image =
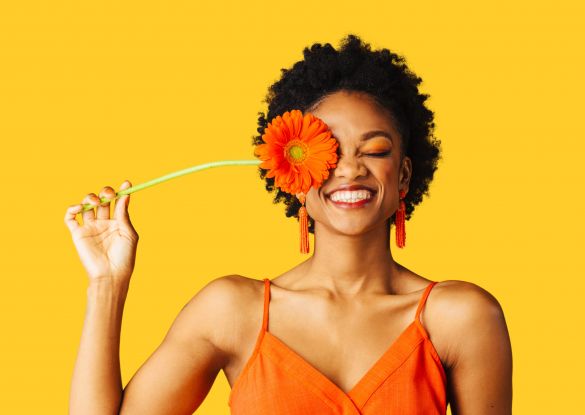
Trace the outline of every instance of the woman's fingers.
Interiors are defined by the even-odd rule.
[[[114,217],[130,226],[133,230],[134,229],[131,223],[128,212],[128,207],[130,200],[130,194],[120,196],[116,201],[114,213]],[[130,180],[125,180],[120,187],[120,190],[124,190],[129,188],[132,186]]]
[[[82,209],[83,208],[82,204],[78,204],[76,205],[71,205],[67,210],[64,219],[65,223],[71,232],[72,232],[77,228],[80,226],[78,220],[77,222],[76,216]]]
[[[99,203],[99,199],[95,193],[91,193],[87,195],[83,199],[82,203],[84,204],[89,203],[93,205],[94,207],[98,205]],[[95,220],[95,211],[93,208],[86,211],[82,212],[82,216],[84,223],[86,222]]]
[[[104,186],[99,193],[99,196],[94,193],[90,193],[85,196],[81,204],[77,205],[71,205],[67,210],[65,217],[65,221],[70,230],[75,229],[79,224],[74,217],[81,212],[84,223],[90,221],[94,221],[95,219],[106,220],[110,219],[110,204],[115,200],[114,218],[120,220],[128,225],[133,229],[132,225],[130,221],[127,208],[129,203],[130,195],[123,195],[116,199],[116,191],[110,186]],[[120,186],[120,190],[124,190],[131,187],[131,182],[127,180]],[[90,209],[86,211],[82,211],[84,204],[91,204],[96,209]],[[100,202],[101,199],[106,199],[106,202]]]
[[[109,186],[104,186],[98,195],[100,199],[104,198],[109,200],[101,204],[97,207],[97,211],[96,216],[97,219],[106,219],[106,220],[110,218],[110,204],[113,199],[115,199],[116,194],[113,188]]]

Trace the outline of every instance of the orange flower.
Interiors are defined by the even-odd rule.
[[[302,193],[306,195],[312,186],[316,189],[329,177],[329,169],[336,167],[338,142],[332,135],[331,131],[324,122],[310,113],[303,115],[300,110],[292,110],[275,117],[268,125],[262,137],[265,144],[258,145],[253,153],[264,161],[258,165],[262,168],[269,169],[266,177],[275,177],[275,185],[285,192],[292,194]]]

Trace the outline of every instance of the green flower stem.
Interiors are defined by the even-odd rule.
[[[135,186],[120,191],[116,193],[115,199],[123,195],[130,194],[168,180],[188,174],[193,172],[215,167],[230,165],[259,165],[263,160],[221,160],[197,165],[171,173]],[[83,204],[83,210],[79,213],[91,210],[95,206],[91,204]],[[104,203],[113,200],[113,199],[100,198],[100,203]]]

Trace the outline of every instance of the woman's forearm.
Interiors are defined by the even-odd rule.
[[[129,279],[127,283],[113,282],[110,278],[91,279],[87,289],[87,302],[85,318],[71,385],[69,405],[69,415],[76,415],[105,415],[118,414],[123,393],[119,356],[121,327],[123,310],[129,285]]]

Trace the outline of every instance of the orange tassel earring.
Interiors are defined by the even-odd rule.
[[[406,193],[403,189],[400,193],[400,197],[399,208],[396,212],[395,217],[395,222],[396,244],[399,248],[403,248],[405,245],[405,205],[404,198]]]
[[[305,206],[305,197],[304,193],[301,193],[297,196],[302,205],[299,210],[300,234],[300,253],[309,253],[308,218],[308,214],[307,210]]]

